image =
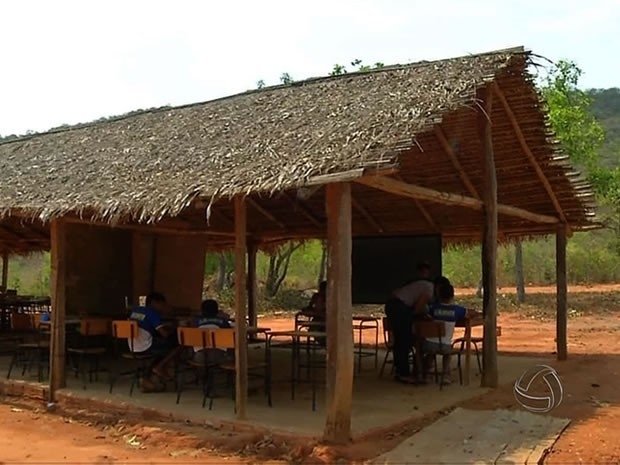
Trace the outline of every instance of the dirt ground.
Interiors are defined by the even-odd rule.
[[[0,405],[0,464],[23,463],[88,463],[97,464],[130,463],[236,464],[245,463],[360,463],[394,447],[401,441],[438,417],[440,413],[415,421],[399,430],[366,439],[344,447],[329,447],[297,438],[272,437],[218,430],[208,426],[194,427],[179,425],[134,425],[129,421],[77,417],[62,413],[50,414],[28,405]],[[620,286],[571,287],[569,299],[569,361],[555,364],[565,389],[564,402],[551,414],[572,419],[572,423],[558,441],[543,463],[550,464],[583,463],[620,463],[620,443],[614,434],[620,421],[620,392],[617,381],[620,369]],[[549,357],[555,350],[554,294],[554,288],[528,288],[530,295],[525,305],[516,306],[510,290],[500,290],[499,307],[499,323],[503,329],[498,346],[502,352],[537,354]],[[467,408],[518,408],[509,385],[462,405]],[[278,329],[288,329],[293,325],[290,316],[272,316],[260,320],[260,325]],[[474,297],[475,290],[459,290],[458,294],[469,304]],[[373,314],[381,309],[368,309]]]

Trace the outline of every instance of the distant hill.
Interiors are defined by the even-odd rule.
[[[592,99],[591,111],[604,128],[606,133],[606,138],[601,157],[601,163],[605,166],[611,168],[620,165],[620,88],[612,88],[608,89],[594,89],[587,91]]]

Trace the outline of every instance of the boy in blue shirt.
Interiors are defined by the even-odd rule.
[[[448,283],[444,282],[439,284],[438,289],[438,301],[430,306],[429,311],[430,317],[435,321],[439,321],[443,322],[445,329],[444,337],[425,340],[423,350],[430,354],[425,361],[425,367],[429,367],[435,356],[434,354],[443,354],[442,364],[444,373],[444,383],[450,383],[450,368],[452,343],[456,322],[473,316],[477,312],[453,303],[454,299],[454,287]]]
[[[182,349],[178,344],[175,331],[162,323],[160,312],[164,312],[167,306],[165,297],[158,293],[152,293],[146,297],[146,307],[135,307],[129,315],[130,320],[136,321],[138,328],[138,334],[133,339],[128,341],[130,350],[137,353],[152,353],[154,357],[154,366],[149,370],[161,380],[165,380],[169,377],[166,375],[168,367],[180,353]],[[152,391],[157,390],[157,385],[150,376],[142,380],[142,388],[146,391]]]
[[[210,299],[204,300],[201,305],[201,316],[196,321],[196,327],[203,328],[232,328],[228,320],[220,310],[217,301]]]
[[[219,306],[216,300],[208,299],[201,303],[201,315],[196,322],[196,327],[200,328],[215,329],[227,329],[232,327],[229,322],[219,310]],[[224,350],[210,348],[194,347],[194,361],[202,364],[207,363],[218,364],[234,361],[234,350],[231,354]]]

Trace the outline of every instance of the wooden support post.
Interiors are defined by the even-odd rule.
[[[250,243],[248,246],[248,259],[247,286],[248,308],[248,318],[250,326],[258,326],[256,308],[257,286],[256,266],[257,260],[257,248],[255,244]]]
[[[497,340],[497,268],[496,264],[497,256],[498,222],[497,181],[493,149],[491,116],[492,112],[492,93],[488,86],[484,96],[484,111],[479,111],[479,123],[481,144],[483,149],[484,171],[485,177],[483,198],[484,204],[484,230],[482,250],[483,298],[484,326],[483,331],[483,373],[481,383],[483,387],[498,387]]]
[[[235,218],[235,337],[236,393],[235,402],[237,418],[241,420],[246,419],[246,413],[248,389],[248,381],[247,322],[246,277],[247,227],[246,205],[244,197],[238,196],[234,198]]]
[[[559,225],[556,234],[556,284],[557,288],[556,317],[556,334],[557,360],[567,360],[567,276],[566,256],[567,240],[567,230],[565,225]]]
[[[328,248],[328,260],[327,277],[328,281],[327,300],[327,365],[326,388],[326,422],[324,432],[324,440],[343,444],[351,438],[351,417],[353,386],[353,343],[352,320],[351,266],[352,243],[351,208],[351,185],[344,183],[326,185],[326,201]]]
[[[51,307],[52,311],[50,345],[50,368],[49,403],[54,402],[56,391],[66,386],[65,367],[65,323],[66,301],[66,222],[62,219],[56,219],[51,222],[50,230],[51,240]]]
[[[9,259],[9,255],[8,251],[5,251],[2,256],[2,282],[1,284],[3,292],[7,292],[6,291],[8,284],[8,273]]]

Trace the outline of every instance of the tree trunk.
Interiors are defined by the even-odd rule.
[[[483,298],[483,283],[482,279],[481,279],[478,284],[476,292],[476,296],[479,298]]]
[[[288,243],[271,254],[269,260],[269,265],[265,285],[265,290],[268,297],[274,297],[278,292],[287,274],[293,252],[299,248],[300,244]]]
[[[227,276],[228,268],[227,270],[228,261],[226,255],[222,252],[219,256],[218,270],[216,286],[217,291],[220,292],[224,289],[227,280]]]
[[[327,245],[326,241],[322,241],[321,246],[322,246],[320,266],[318,280],[319,287],[321,282],[325,281],[326,277],[327,257]]]
[[[519,239],[515,244],[515,261],[516,283],[517,299],[519,303],[524,303],[526,298],[525,291],[525,282],[524,277],[523,260],[522,243]]]

